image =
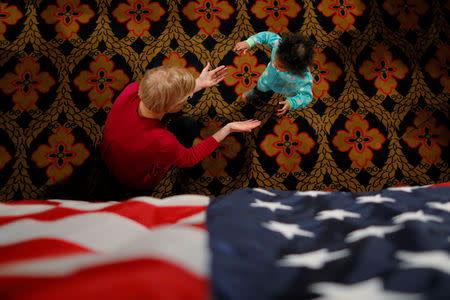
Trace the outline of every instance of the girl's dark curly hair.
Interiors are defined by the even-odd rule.
[[[277,56],[281,64],[290,72],[294,74],[299,75],[303,74],[312,63],[314,55],[314,51],[313,47],[314,45],[313,41],[309,39],[305,36],[299,32],[295,33],[285,32],[287,33],[282,34],[282,38],[277,51]]]

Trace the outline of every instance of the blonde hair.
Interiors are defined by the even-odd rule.
[[[160,66],[146,71],[141,81],[138,93],[141,100],[149,110],[155,113],[166,113],[172,108],[179,106],[182,102],[186,101],[186,97],[194,92],[195,86],[195,78],[187,69],[176,66]]]

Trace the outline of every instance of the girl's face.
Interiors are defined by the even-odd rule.
[[[287,70],[280,61],[278,57],[278,55],[276,52],[275,57],[273,62],[273,66],[278,70],[282,72],[288,71]]]

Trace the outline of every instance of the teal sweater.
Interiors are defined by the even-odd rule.
[[[313,79],[309,68],[305,73],[300,76],[289,72],[282,72],[276,69],[273,65],[273,61],[281,39],[281,37],[274,33],[265,31],[258,33],[248,38],[246,41],[249,44],[250,48],[257,44],[266,45],[272,48],[271,56],[271,60],[263,73],[260,77],[257,84],[259,89],[264,92],[271,90],[285,96],[287,101],[289,101],[291,110],[304,107],[312,101],[313,97],[312,91],[313,83]]]

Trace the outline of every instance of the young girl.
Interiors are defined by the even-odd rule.
[[[289,109],[293,110],[304,107],[312,101],[313,97],[312,93],[313,79],[309,67],[312,63],[314,54],[313,46],[313,42],[300,33],[285,33],[281,36],[271,32],[261,32],[250,37],[245,41],[239,42],[235,45],[234,50],[239,51],[244,50],[244,53],[256,44],[266,45],[272,48],[271,59],[265,70],[259,79],[256,86],[242,95],[244,101],[250,103],[259,98],[268,101],[274,92],[283,94],[287,99],[278,103],[282,106],[278,111],[277,115],[280,116],[286,113]]]

